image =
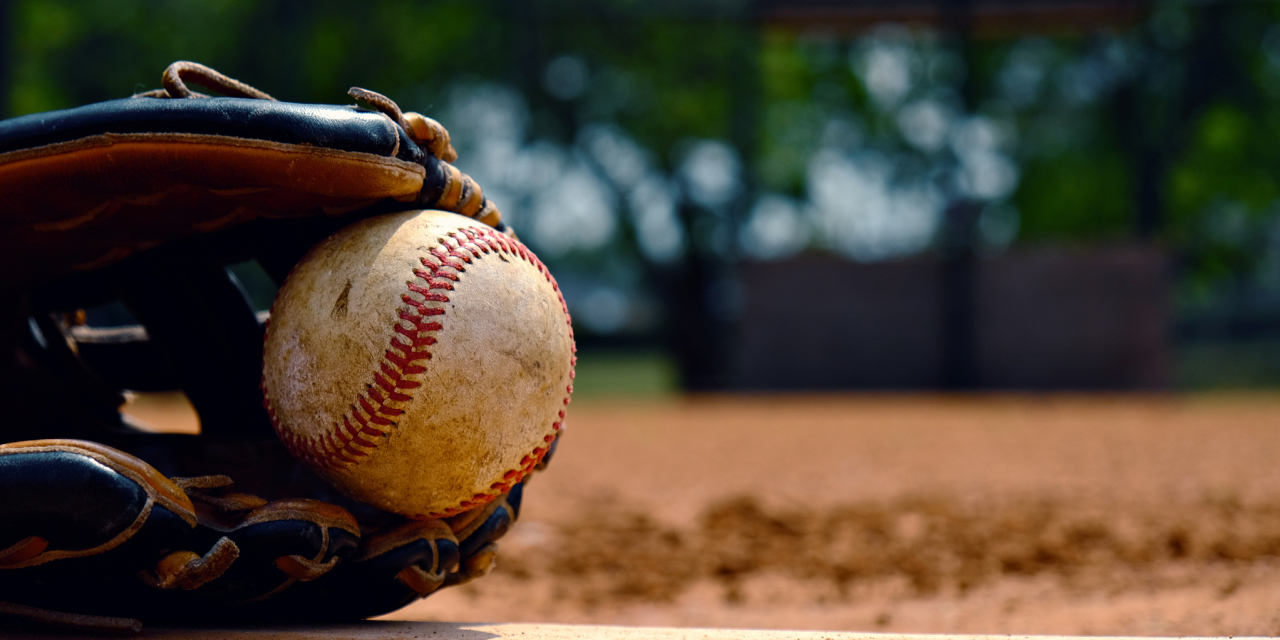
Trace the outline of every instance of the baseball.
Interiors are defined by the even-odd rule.
[[[267,412],[286,447],[338,489],[356,500],[413,518],[448,517],[491,501],[525,477],[548,451],[563,424],[572,388],[575,346],[569,316],[557,284],[540,260],[518,241],[470,218],[440,211],[407,211],[357,222],[316,245],[294,269],[276,297],[265,338],[262,388]]]

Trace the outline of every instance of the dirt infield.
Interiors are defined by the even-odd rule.
[[[483,580],[429,598],[389,617],[400,619],[526,621],[920,632],[1154,635],[1275,635],[1280,629],[1280,396],[904,396],[718,397],[638,403],[591,401],[573,405],[567,436],[555,462],[530,487],[522,521],[501,545],[498,570]]]

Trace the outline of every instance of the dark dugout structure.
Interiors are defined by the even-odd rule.
[[[829,258],[806,257],[777,262],[740,264],[741,314],[734,339],[727,341],[723,386],[747,390],[870,389],[1161,389],[1171,384],[1171,258],[1151,240],[1161,223],[1162,163],[1174,142],[1142,135],[1138,125],[1128,142],[1136,177],[1132,241],[1105,246],[1068,249],[1017,249],[988,259],[975,254],[976,204],[958,198],[947,205],[939,251],[924,257],[867,264]],[[1140,23],[1145,5],[1136,2],[1090,1],[1068,3],[1001,1],[921,3],[872,2],[809,2],[760,2],[755,9],[760,22],[799,29],[855,30],[882,22],[906,22],[937,27],[972,64],[972,39],[978,37],[1087,30]],[[1122,97],[1118,115],[1137,125],[1142,115]],[[968,108],[975,106],[974,89],[967,81],[961,91]],[[1190,82],[1190,91],[1204,90],[1205,82]]]

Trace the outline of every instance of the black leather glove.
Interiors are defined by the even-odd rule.
[[[456,159],[444,127],[369,91],[351,91],[373,109],[284,103],[199,65],[180,61],[164,72],[164,89],[120,100],[0,122],[0,404],[8,408],[0,426],[0,458],[0,615],[81,628],[137,630],[141,621],[296,620],[354,619],[389,612],[440,588],[482,576],[492,565],[497,541],[518,517],[523,483],[496,501],[446,520],[409,521],[355,502],[335,492],[285,451],[270,427],[259,390],[264,313],[255,311],[228,265],[253,260],[278,284],[312,244],[355,220],[396,210],[432,208],[462,213],[511,234],[474,182],[448,163]],[[119,413],[123,390],[184,390],[201,418],[199,436],[148,433],[132,427]],[[119,302],[138,323],[104,328],[86,324],[83,309]],[[186,88],[193,81],[230,97],[208,98]]]

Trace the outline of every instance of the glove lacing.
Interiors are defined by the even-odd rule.
[[[475,180],[452,165],[458,157],[446,128],[435,120],[414,112],[403,112],[393,100],[379,93],[353,86],[348,92],[349,96],[367,104],[399,125],[412,141],[424,149],[428,156],[423,163],[428,169],[428,175],[416,204],[461,214],[478,220],[515,238],[514,232],[504,224],[499,209],[486,198]],[[272,96],[204,65],[188,61],[177,61],[168,66],[162,75],[163,88],[136,94],[136,98],[184,99],[193,98],[210,98],[210,95],[192,91],[187,85],[188,81],[212,89],[227,97],[277,101]]]

